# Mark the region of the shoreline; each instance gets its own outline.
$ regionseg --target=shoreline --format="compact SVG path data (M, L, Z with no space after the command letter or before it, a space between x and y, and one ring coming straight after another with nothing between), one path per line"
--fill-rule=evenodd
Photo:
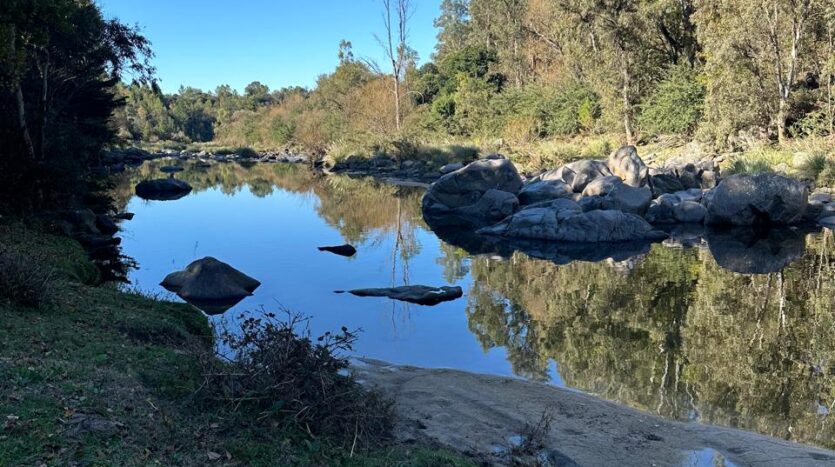
M448 369L431 369L389 364L378 360L356 359L352 369L360 382L394 396L397 415L395 437L402 443L428 444L455 450L491 465L526 465L531 462L548 460L551 465L620 465L624 466L669 465L722 465L799 466L832 465L835 461L835 451L721 426L673 421L581 392L536 382ZM550 429L541 434L541 446L522 454L517 448L527 428L541 420L545 411L550 418Z

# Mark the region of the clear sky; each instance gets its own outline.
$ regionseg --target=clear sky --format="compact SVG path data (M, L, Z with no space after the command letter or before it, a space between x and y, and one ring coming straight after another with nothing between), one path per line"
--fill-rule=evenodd
M139 24L146 36L152 41L155 54L153 61L162 89L166 92L174 92L183 84L211 91L221 84L228 84L241 92L248 83L258 80L274 89L294 85L312 87L319 75L332 71L338 62L337 55L339 40L346 39L353 43L354 56L375 59L383 66L382 51L372 34L382 32L381 3L377 0L98 0L107 17L116 17L128 24ZM436 32L432 22L438 14L440 0L413 0L415 11L410 27L410 44L417 51L422 62L427 61L434 48Z

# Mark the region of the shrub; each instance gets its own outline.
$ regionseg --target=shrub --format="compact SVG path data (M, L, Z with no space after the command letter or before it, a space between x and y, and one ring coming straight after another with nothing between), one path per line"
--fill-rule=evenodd
M0 298L16 305L33 308L37 308L52 303L55 297L55 275L53 269L45 265L43 261L38 260L28 255L24 255L0 246Z
M314 342L306 326L306 319L297 314L285 311L287 318L284 322L271 313L265 313L263 318L242 316L239 330L221 329L218 340L222 348L228 349L230 356L220 359L211 356L201 359L204 363L204 382L200 392L209 402L225 404L234 411L246 412L247 418L270 424L295 424L314 436L325 435L353 443L362 443L368 446L386 437L391 429L392 403L375 392L365 390L347 373L348 361L342 354L351 350L357 334L343 327L339 333L326 333Z
M243 158L257 158L259 154L255 150L249 147L240 147L235 150L236 154Z
M814 154L807 157L801 162L798 168L797 173L800 178L805 180L816 181L818 178L824 171L829 163L825 155L821 154Z
M643 105L639 121L641 128L654 135L671 134L685 134L689 135L694 132L703 112L705 93L705 87L698 81L696 72L687 64L671 68L652 94Z

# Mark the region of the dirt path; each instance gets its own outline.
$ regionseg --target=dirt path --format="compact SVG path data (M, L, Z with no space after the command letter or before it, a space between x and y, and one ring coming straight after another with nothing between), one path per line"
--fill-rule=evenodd
M674 422L599 399L582 393L533 382L450 370L396 366L373 360L357 360L354 369L357 378L365 384L375 385L396 399L398 416L397 436L402 442L417 441L432 443L462 451L494 465L530 464L568 466L768 466L798 466L835 465L835 452L734 429L691 423ZM537 425L546 409L551 419L550 428L538 431L541 442L525 443L526 426Z

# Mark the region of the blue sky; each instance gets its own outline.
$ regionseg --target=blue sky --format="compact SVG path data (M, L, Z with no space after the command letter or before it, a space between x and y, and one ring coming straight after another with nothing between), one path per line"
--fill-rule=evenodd
M367 57L383 63L382 52L372 34L382 32L381 0L98 0L107 17L117 17L127 24L139 24L152 43L155 54L154 62L162 90L172 92L184 85L210 90L221 84L228 84L240 91L249 83L256 80L268 85L272 89L293 85L312 87L319 75L332 71L337 62L338 45L341 39L351 40L355 57ZM427 61L433 50L437 31L433 26L433 19L437 16L440 0L413 0L415 11L410 28L410 43L418 52L421 62Z

